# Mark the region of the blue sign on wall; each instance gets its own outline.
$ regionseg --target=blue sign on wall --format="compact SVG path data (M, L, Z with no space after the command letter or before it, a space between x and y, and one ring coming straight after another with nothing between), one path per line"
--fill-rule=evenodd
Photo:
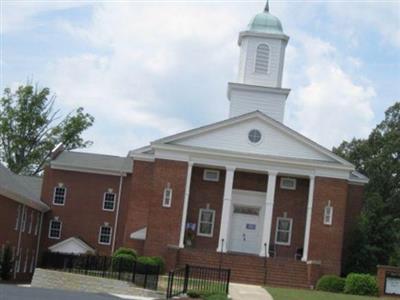
M246 229L251 230L255 230L256 228L256 224L246 224Z

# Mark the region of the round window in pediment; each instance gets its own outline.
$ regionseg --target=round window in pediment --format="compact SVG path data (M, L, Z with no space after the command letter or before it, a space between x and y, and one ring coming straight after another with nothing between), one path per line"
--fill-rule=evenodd
M248 134L248 138L251 143L256 144L260 142L262 138L262 136L261 132L257 129L251 129Z

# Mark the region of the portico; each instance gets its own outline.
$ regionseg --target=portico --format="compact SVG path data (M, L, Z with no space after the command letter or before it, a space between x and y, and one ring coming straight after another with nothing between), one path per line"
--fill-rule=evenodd
M199 160L189 162L184 201L180 237L180 248L185 248L185 242L190 226L196 226L190 247L196 247L196 239L210 239L216 242L215 250L219 253L235 252L249 254L264 257L269 257L270 249L278 247L291 248L291 251L275 251L274 255L282 255L294 257L295 251L301 249L303 255L302 259L306 262L310 233L310 226L312 210L312 201L314 185L314 175L309 171L287 173L289 170L274 168L260 170L260 165L254 167L253 171L248 165L245 169L242 163L221 165L216 164L210 165ZM200 224L200 215L197 221L196 216L202 208L213 210L214 226L214 232L208 237L200 235L197 229ZM276 241L276 219L285 217L292 220L290 231L286 235L289 240L285 245ZM219 177L221 182L207 182L204 177L205 170L214 170L220 173ZM298 182L298 189L283 189L280 182L282 178L289 178ZM257 177L260 184L256 187L249 187L243 186L244 176ZM206 195L208 190L207 186L214 187L219 185L220 194L211 199ZM299 213L289 206L285 207L285 202L290 202L291 193L299 199L291 205L299 205ZM279 198L279 206L274 212L274 204ZM197 175L193 178L192 171L196 170ZM275 196L279 188L279 197ZM203 199L205 203L197 203ZM197 196L190 196L194 192ZM187 215L191 215L190 220Z

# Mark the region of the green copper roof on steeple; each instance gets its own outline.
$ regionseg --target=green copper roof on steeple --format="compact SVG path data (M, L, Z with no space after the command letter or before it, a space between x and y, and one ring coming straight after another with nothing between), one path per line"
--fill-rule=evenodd
M264 11L264 12L257 14L248 25L248 30L257 32L268 33L275 33L282 34L283 32L282 25L279 19L275 16L269 13L269 1L267 1Z

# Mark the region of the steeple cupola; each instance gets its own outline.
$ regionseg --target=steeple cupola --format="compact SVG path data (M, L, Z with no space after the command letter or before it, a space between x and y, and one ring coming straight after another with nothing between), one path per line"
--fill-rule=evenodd
M258 110L283 123L285 105L286 99L290 90L281 88L284 62L285 51L289 38L284 32L280 20L269 12L269 4L268 1L263 12L259 13L253 17L245 31L240 32L239 37L240 55L238 75L236 83L228 83L228 97L230 101L230 117L253 111Z

